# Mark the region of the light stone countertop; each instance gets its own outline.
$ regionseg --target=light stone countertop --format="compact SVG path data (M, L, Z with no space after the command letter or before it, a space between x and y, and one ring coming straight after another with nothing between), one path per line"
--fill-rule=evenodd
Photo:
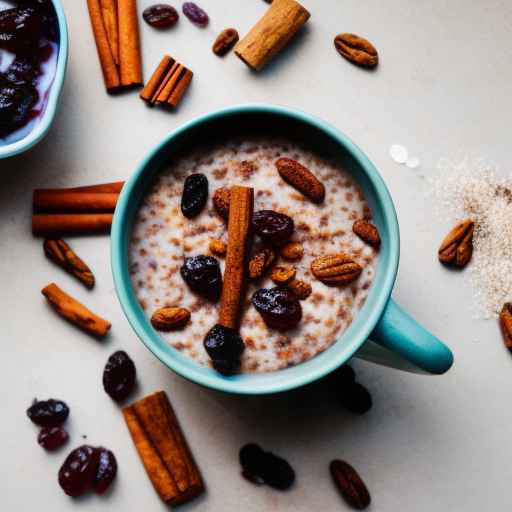
M442 156L484 155L509 173L511 163L512 3L502 0L360 1L303 0L313 15L303 33L260 75L253 74L233 55L218 60L209 49L218 31L234 25L243 35L268 7L262 0L200 0L212 19L206 30L195 27L182 16L176 29L159 32L141 23L146 78L167 51L196 72L190 89L176 113L147 108L133 93L111 98L104 92L85 1L64 0L71 36L70 61L59 113L47 138L28 154L0 162L0 272L1 412L0 509L11 512L45 509L54 512L77 510L164 511L138 459L117 406L102 392L101 375L106 359L115 349L125 349L136 362L139 378L137 398L161 388L168 391L209 486L207 494L181 511L278 511L346 510L328 475L328 463L334 456L348 460L363 474L373 497L372 509L382 512L405 510L417 512L503 510L510 506L512 393L512 361L501 340L497 322L474 320L471 313L471 287L464 273L451 273L439 265L434 254L450 223L437 219L420 174L431 175ZM367 154L381 172L393 196L400 221L402 257L394 297L454 350L455 366L445 377L428 377L412 375L357 361L353 364L361 381L373 392L374 408L362 417L352 416L314 388L266 398L233 397L203 389L170 373L141 344L129 326L117 302L109 266L108 237L73 238L72 244L97 274L97 287L90 293L44 258L41 243L30 235L30 205L32 188L81 185L127 178L148 151L171 130L202 113L243 102L268 102L301 109L328 121L350 136ZM85 434L89 443L110 447L118 457L119 475L112 492L102 498L92 496L72 502L57 486L56 473L68 450L82 443ZM251 440L287 458L297 471L297 485L288 493L252 486L239 476L238 448ZM39 289L54 280L114 323L111 336L104 344L96 342L49 312ZM37 432L24 413L33 398L62 397L70 406L70 444L55 454L47 454L36 443ZM371 74L348 64L333 50L332 37L347 30L368 37L380 51L381 66ZM417 172L395 164L387 154L390 144L403 143L423 162ZM139 12L153 0L139 0Z

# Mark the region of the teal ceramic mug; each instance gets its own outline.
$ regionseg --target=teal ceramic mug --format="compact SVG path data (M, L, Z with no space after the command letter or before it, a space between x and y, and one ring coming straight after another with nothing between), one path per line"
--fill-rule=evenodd
M452 352L440 341L422 327L397 305L390 297L396 276L399 258L399 230L393 202L379 173L370 161L354 143L338 130L324 122L304 113L276 106L256 105L243 105L229 108L205 115L187 123L170 134L150 152L124 186L115 212L111 235L113 276L120 303L131 325L146 347L168 367L187 379L202 385L227 392L245 394L266 394L293 389L321 378L334 370L354 356L402 369L431 374L442 374L451 367L453 360ZM339 340L328 349L310 360L293 367L269 373L243 374L227 377L221 375L211 368L202 367L166 343L152 327L137 300L131 284L128 267L128 247L135 215L146 190L160 170L174 153L196 147L218 134L233 131L241 134L247 129L265 134L274 133L299 138L323 155L336 159L356 180L362 188L371 209L382 240L376 275L366 302Z

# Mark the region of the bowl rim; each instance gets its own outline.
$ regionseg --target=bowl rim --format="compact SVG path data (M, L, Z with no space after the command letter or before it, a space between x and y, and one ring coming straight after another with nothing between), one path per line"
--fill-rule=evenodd
M55 117L59 99L64 83L65 73L67 65L69 46L69 35L64 11L61 0L52 0L56 12L59 29L59 50L55 75L50 91L46 107L43 115L38 124L23 138L15 142L0 147L0 159L11 157L17 155L30 149L43 139L47 133Z
M209 388L229 393L245 395L258 395L282 392L297 388L317 380L330 373L349 360L368 338L381 316L390 297L398 269L400 241L397 216L390 194L381 176L371 161L349 138L333 126L318 118L301 111L280 106L264 104L242 104L221 109L202 115L187 122L165 136L145 157L124 185L115 210L111 233L111 264L116 292L122 308L130 324L141 341L167 367L188 380ZM128 272L127 246L130 211L133 211L132 197L144 175L157 165L160 154L174 140L193 128L224 117L251 114L259 115L264 114L281 116L310 125L334 140L346 150L367 176L378 200L385 220L386 235L388 239L386 252L387 264L379 280L379 286L371 293L362 309L342 337L346 338L342 344L338 340L322 353L305 362L286 369L265 373L241 374L227 377L222 376L212 369L201 366L163 341L152 327L135 298ZM366 311L366 316L362 315L371 296L373 304ZM340 356L328 358L329 353ZM358 329L352 329L356 324Z

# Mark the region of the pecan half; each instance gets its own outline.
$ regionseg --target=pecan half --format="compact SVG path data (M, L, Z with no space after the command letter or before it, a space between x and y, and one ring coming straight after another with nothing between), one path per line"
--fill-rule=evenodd
M163 307L154 312L151 318L151 323L155 329L162 331L168 331L180 329L186 325L190 319L191 315L190 311L184 308L174 307Z
M366 68L373 68L377 66L379 60L376 48L366 39L351 33L343 33L336 36L334 40L334 45L339 54L354 64Z
M505 303L501 311L499 318L505 346L512 352L512 303Z
M249 279L254 280L261 278L271 266L272 266L276 259L276 254L272 248L268 247L263 249L257 253L250 259L248 267Z
M310 284L304 281L300 280L293 280L286 286L292 290L296 297L300 300L305 300L312 292L312 288Z
M353 227L353 232L362 240L369 245L375 248L375 249L379 249L381 242L380 236L378 231L376 227L368 221L363 219L361 219L354 222Z
M213 204L216 211L223 219L227 220L229 216L230 191L228 187L223 187L216 190L213 196Z
M344 461L338 460L333 460L330 464L330 471L334 482L348 504L352 507L359 510L365 509L370 505L371 499L368 489L358 473L351 465Z
M270 277L275 284L281 285L286 284L293 280L296 274L296 270L294 267L276 266L272 270Z
M327 285L345 285L350 283L358 278L362 271L362 267L349 256L341 253L323 256L316 258L311 264L311 270L314 276Z
M323 202L325 195L325 186L315 177L311 171L293 159L285 158L281 158L276 161L275 165L282 179L295 188L315 203L319 203Z
M443 264L452 265L459 267L465 267L471 258L473 249L473 242L474 222L471 220L465 220L454 227L444 239L438 251L438 258Z
M212 47L212 52L218 56L223 56L229 52L233 47L239 39L239 35L236 29L232 28L227 28L220 33L217 37Z
M212 239L209 244L209 249L212 254L219 256L223 256L225 255L227 251L227 247L226 243L221 240L217 239Z
M280 248L280 253L283 258L290 261L295 261L299 260L303 257L304 253L304 249L303 245L299 242L289 242Z

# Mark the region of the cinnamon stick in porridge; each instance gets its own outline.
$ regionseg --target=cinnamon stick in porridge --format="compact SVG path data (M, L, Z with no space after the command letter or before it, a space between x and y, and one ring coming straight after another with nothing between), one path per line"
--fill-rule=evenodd
M76 235L81 234L108 233L112 224L113 214L107 213L86 213L82 214L36 214L32 216L32 232L34 236L45 236L50 237L67 233Z
M228 226L228 240L224 279L219 318L219 325L237 330L239 322L239 316L245 284L246 268L254 201L254 192L252 188L237 186L232 186L230 193L230 204Z
M35 190L33 196L33 207L35 212L87 212L91 213L98 212L112 213L115 209L119 195L118 193L102 192L70 192L65 190L47 191Z

